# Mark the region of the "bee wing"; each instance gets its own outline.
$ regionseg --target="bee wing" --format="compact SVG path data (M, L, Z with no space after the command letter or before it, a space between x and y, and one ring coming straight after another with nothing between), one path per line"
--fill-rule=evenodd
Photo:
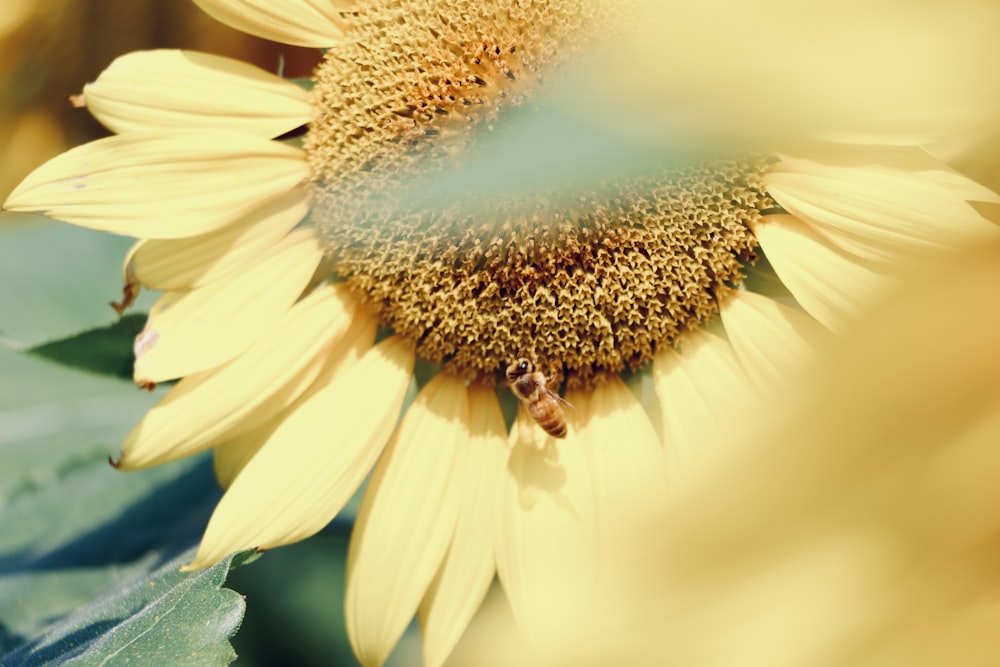
M568 406L571 408L575 409L575 406L563 398L557 393L552 391L547 387L543 385L542 387L545 393L549 396L555 399L559 402Z

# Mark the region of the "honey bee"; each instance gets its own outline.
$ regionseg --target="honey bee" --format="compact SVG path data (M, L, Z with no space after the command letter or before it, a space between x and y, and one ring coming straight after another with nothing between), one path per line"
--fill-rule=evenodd
M512 390L539 426L550 435L556 438L564 438L567 433L567 421L560 403L570 404L548 388L545 376L542 372L535 370L534 364L527 359L519 358L506 368L506 377L510 382Z

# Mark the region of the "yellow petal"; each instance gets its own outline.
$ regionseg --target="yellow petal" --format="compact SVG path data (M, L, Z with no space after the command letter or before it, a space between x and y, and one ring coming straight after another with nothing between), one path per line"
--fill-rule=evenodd
M995 119L984 127L975 128L946 140L927 147L928 151L960 172L984 184L994 193L1000 192L1000 156L997 149L1000 143L1000 119ZM976 201L989 201L974 196L964 198Z
M928 181L947 190L960 199L973 202L1000 203L1000 196L997 192L958 173L946 168L940 168L929 172L924 175Z
M750 380L759 388L769 387L782 380L786 374L795 372L812 356L817 346L827 338L827 332L814 320L803 312L756 294L737 290L721 308L720 312L727 334Z
M330 47L342 40L346 25L342 13L354 11L356 5L352 0L193 0L199 7L214 18L242 32L285 44L323 48Z
M943 260L937 271L918 270L902 282L906 288L873 312L812 369L743 429L740 448L702 468L694 481L660 511L624 524L619 555L602 572L614 596L603 600L594 634L577 631L571 642L550 647L555 660L519 660L515 636L488 627L486 641L470 643L465 664L572 666L584 665L827 666L849 665L922 667L992 665L1000 653L997 579L1000 463L1000 412L998 405L1000 310L994 287L1000 283L1000 246L998 242ZM935 305L935 317L928 317L928 304Z
M939 250L956 248L1000 235L996 226L985 219L966 201L955 194L955 178L939 172L917 172L878 165L834 165L800 159L784 158L765 178L768 191L782 207L826 236L837 245L865 259L894 262L914 256L920 257Z
M497 500L507 455L506 428L494 390L477 386L469 390L470 437L466 467L460 474L463 484L461 507L453 540L444 561L420 606L419 613L425 667L438 667L446 660L483 600L496 572L494 543Z
M255 547L265 549L300 541L318 532L337 514L359 486L392 433L412 371L414 356L410 346L396 336L372 348L360 361L291 414L237 476L213 513L198 551L188 570L213 564L231 552Z
M285 194L308 178L308 169L303 151L279 143L241 134L215 131L211 132L161 132L133 133L101 139L74 148L47 162L27 176L11 194L3 206L8 210L39 212L76 225L129 236L152 238L177 238L206 233L223 227Z
M849 254L796 218L788 215L769 215L753 227L753 231L774 271L802 307L822 324L832 330L841 330L846 323L855 319L869 307L886 294L894 283L888 276L873 269L867 262Z
M292 233L276 246L251 269L235 279L185 292L168 292L153 305L144 330L135 340L136 357L134 376L137 383L155 383L188 375L219 366L242 352L256 340L270 331L297 299L313 275L322 255L311 229L303 228Z
M240 61L199 52L163 49L133 52L117 58L94 81L84 87L83 94L87 108L103 124L116 133L156 130L213 130L234 131L264 138L274 138L309 122L312 112L306 91L299 86L256 67Z
M378 322L364 310L357 310L349 330L321 354L328 356L312 384L289 405L287 399L295 394L289 391L285 396L273 394L247 419L250 430L215 447L213 462L217 480L223 488L228 488L239 473L288 417L316 394L323 391L367 353L373 347ZM298 383L303 378L304 372L292 382ZM268 417L265 422L261 416Z
M345 373L363 357L374 344L375 339L379 324L377 316L362 307L356 311L350 328L340 341L330 348L326 361L317 378L315 384L319 387L332 383L341 374ZM311 392L316 388L309 388Z
M545 438L541 447L536 446L535 427L523 437L520 432L526 422L516 419L509 438L512 444L498 509L497 570L519 627L526 636L533 639L572 625L572 619L567 617L567 610L584 609L591 601L595 552L594 493L587 460L581 448L583 441L577 429L571 429L565 439Z
M348 634L359 661L366 666L381 666L404 631L439 568L452 540L465 489L470 430L468 393L463 381L441 373L421 390L375 470L367 488L358 515L348 557L345 610Z
M236 436L213 449L213 471L220 486L224 489L228 489L241 471L263 447L280 425L289 415L281 414L255 429Z
M940 158L917 146L851 145L825 143L811 145L808 150L811 159L783 155L781 170L800 171L808 173L819 165L846 168L880 168L887 173L904 172L914 179L946 190L961 200L996 203L1000 201L998 193L970 179L945 164ZM965 132L960 135L967 140L971 133Z
M344 286L328 286L317 290L287 311L277 326L252 344L247 350L220 368L184 378L147 414L126 439L118 466L127 469L147 467L192 454L227 438L254 428L287 406L318 374L321 363L318 357L338 341L348 329L357 304Z
M590 466L590 478L593 484L594 504L599 529L608 529L625 514L662 502L666 486L666 467L663 452L654 428L641 404L618 376L613 376L593 389L587 405L586 420L580 430L583 441L582 447ZM568 396L574 404L584 401L581 391Z
M251 212L227 227L207 234L177 239L147 239L139 242L129 255L125 264L131 267L132 275L145 287L163 291L195 288L217 280L227 279L240 273L263 255L302 220L308 212L308 195L305 189L295 189L286 195Z
M682 468L698 456L702 456L708 451L725 449L727 443L723 439L725 424L735 418L736 408L749 394L751 386L735 353L729 342L704 331L697 330L688 334L679 344L677 350L670 348L659 351L653 360L653 376L661 408L665 446L673 466Z

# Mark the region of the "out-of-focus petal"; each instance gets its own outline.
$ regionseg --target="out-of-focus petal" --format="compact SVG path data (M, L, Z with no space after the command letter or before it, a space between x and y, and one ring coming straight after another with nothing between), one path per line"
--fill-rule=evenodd
M899 290L845 335L798 381L770 398L772 405L741 430L741 447L698 467L689 484L671 494L662 511L622 521L616 552L601 573L608 594L595 609L596 623L560 637L539 656L526 655L514 633L490 627L467 647L465 665L520 665L574 667L581 665L697 665L701 667L836 665L931 667L950 665L987 667L1000 655L1000 580L997 576L1000 468L1000 355L994 354L1000 335L1000 302L994 295L1000 280L1000 242L942 257L934 272L921 267L904 276ZM935 305L935 317L928 317L928 303Z
M496 572L494 543L495 537L496 504L507 455L506 427L493 389L474 385L469 392L470 436L466 469L462 472L463 498L454 537L445 559L419 609L425 667L437 667L443 664L466 628L485 595Z
M994 118L1000 101L1000 82L984 64L1000 62L1000 5L974 0L914 4L903 0L877 0L849 5L778 0L743 3L720 0L692 3L685 0L634 0L621 3L625 27L616 33L599 56L586 64L575 112L586 114L595 124L672 148L695 133L716 138L723 134L771 143L820 134L842 141L887 144L918 144ZM762 85L780 95L780 103L758 102ZM754 44L755 36L768 35L766 44Z
M341 14L355 10L355 1L348 0L193 0L199 7L214 18L240 31L273 41L292 45L323 48L330 47L343 40L346 23Z
M301 540L319 531L338 513L357 489L392 433L412 371L414 356L411 346L395 336L372 348L361 360L291 414L237 476L213 513L198 551L188 569L195 569L213 564L231 552L251 548L267 549Z
M305 228L289 235L240 278L186 292L169 292L159 299L151 309L145 328L136 338L134 378L138 384L154 383L181 377L219 366L239 354L276 325L301 294L319 263L322 254L311 229Z
M10 195L3 207L9 210L41 213L76 225L129 236L148 238L177 238L207 233L225 226L285 194L307 179L308 169L303 151L276 142L236 133L216 131L210 132L142 132L104 138L74 148L53 158L27 176Z
M116 133L156 130L213 130L234 131L264 138L273 138L308 123L313 115L307 92L299 86L244 62L200 52L164 49L134 52L118 57L94 81L84 87L83 96L88 110L103 124Z

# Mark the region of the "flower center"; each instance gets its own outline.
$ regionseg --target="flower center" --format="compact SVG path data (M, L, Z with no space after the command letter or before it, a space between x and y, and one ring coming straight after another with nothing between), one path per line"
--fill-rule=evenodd
M321 118L310 127L307 145L315 180L369 191L399 175L411 174L418 162L424 170L427 156L450 157L460 154L476 134L471 130L495 120L504 108L521 105L537 89L546 70L579 54L586 42L610 21L617 0L448 0L361 0L351 25L350 41L329 50L315 77L314 96Z
M680 334L715 317L720 296L741 281L741 266L754 260L755 240L749 228L773 203L759 182L768 160L759 158L693 163L591 185L570 195L555 189L494 195L485 203L471 196L450 198L445 205L424 206L398 188L416 173L440 172L457 159L475 153L474 137L497 122L504 110L531 100L543 70L565 60L596 29L601 13L595 3L482 0L451 2L445 18L439 2L365 2L356 18L355 40L330 51L318 75L315 92L321 115L306 139L315 179L313 216L335 271L378 313L383 322L415 343L418 354L471 379L497 376L514 358L531 358L551 375L587 386L604 373L638 367Z

